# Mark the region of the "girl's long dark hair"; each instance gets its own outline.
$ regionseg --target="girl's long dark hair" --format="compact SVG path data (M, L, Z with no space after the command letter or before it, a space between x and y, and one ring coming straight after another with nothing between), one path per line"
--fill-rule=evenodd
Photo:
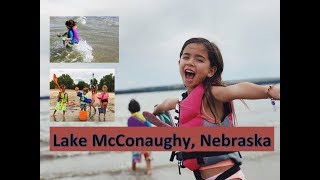
M223 71L224 65L222 56L220 51L216 44L207 40L208 39L200 38L191 38L185 42L181 50L180 55L180 59L186 46L192 43L200 44L204 45L207 50L211 68L215 66L216 66L217 70L213 76L209 78L207 76L203 83L205 91L204 96L206 100L210 110L213 115L214 115L215 119L217 119L218 115L214 101L214 97L211 92L211 86L226 86L222 80L221 76Z
M65 23L66 26L72 27L76 26L76 22L70 19L69 21L68 19Z

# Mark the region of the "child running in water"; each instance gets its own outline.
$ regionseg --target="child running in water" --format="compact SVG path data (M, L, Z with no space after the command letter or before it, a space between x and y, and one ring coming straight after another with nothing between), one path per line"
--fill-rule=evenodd
M152 153L147 151L141 152L134 151L133 153L132 151L132 170L135 171L136 169L136 163L140 163L141 161L141 154L143 154L145 158L146 162L146 173L147 175L151 175L152 174L151 169L151 159L150 154ZM151 123L145 119L145 118L140 112L139 114L140 108L140 104L134 99L133 99L129 102L128 109L132 116L140 120L146 125L144 126L151 126ZM130 123L129 121L133 119L128 118L128 127Z
M102 87L102 91L97 97L100 101L100 109L101 107L104 114L104 119L103 119L105 122L106 111L108 103L109 94L108 93L108 89L107 85L103 85ZM99 111L99 119L100 117L100 112L102 111Z
M70 19L65 22L65 24L68 30L68 32L67 32L63 35L61 36L65 36L66 34L66 38L64 40L64 45L68 48L72 48L74 45L79 43L79 38L77 29L76 24L76 22ZM58 31L57 36L60 37L61 37L60 33ZM65 42L65 41L67 41L66 45Z
M66 106L67 106L68 99L68 95L65 91L65 86L63 85L59 86L61 87L61 91L59 91L58 97L58 101L55 108L53 115L54 117L57 110L62 111L63 111L63 118L65 119Z
M234 126L234 117L233 100L238 99L265 99L270 98L274 104L274 100L280 100L280 89L275 86L262 86L247 82L243 82L228 86L225 85L221 77L224 67L222 55L218 47L213 43L203 38L191 38L184 43L180 52L179 67L180 74L187 91L182 94L182 98L170 98L155 107L153 114L158 114L176 108L177 116L174 118L179 121L175 125L183 127L197 126L199 127ZM239 166L242 164L239 152L226 152L223 154L218 154L214 152L207 153L199 152L188 157L184 156L179 158L180 163L179 168L184 166L194 172L196 179L206 179L210 180L219 179L239 179L244 180L245 177ZM172 156L182 154L172 152Z

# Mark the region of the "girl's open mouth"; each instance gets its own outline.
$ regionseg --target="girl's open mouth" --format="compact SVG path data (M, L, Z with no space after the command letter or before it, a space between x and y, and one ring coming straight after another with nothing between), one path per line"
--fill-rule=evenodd
M185 76L186 80L192 80L194 78L195 74L195 72L191 70L187 69L185 71Z

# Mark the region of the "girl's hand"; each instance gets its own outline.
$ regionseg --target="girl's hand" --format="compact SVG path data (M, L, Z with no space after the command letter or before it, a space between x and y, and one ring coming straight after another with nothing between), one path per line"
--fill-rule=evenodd
M58 31L57 36L60 37L60 33Z
M158 105L160 104L156 104L155 106L154 104L154 108L153 113L154 115L161 114L161 111L160 113L158 109L158 111L156 110ZM162 113L163 113L163 112L162 111Z
M269 98L273 98L275 100L280 100L280 88L279 88L275 86L270 86L268 90L267 89L267 94L271 97Z

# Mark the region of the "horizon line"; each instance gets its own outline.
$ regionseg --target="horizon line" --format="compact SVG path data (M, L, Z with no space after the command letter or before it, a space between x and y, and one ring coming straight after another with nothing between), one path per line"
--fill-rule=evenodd
M136 88L121 90L115 90L115 95L120 94L140 93L149 92L169 91L177 90L181 90L185 89L184 85L182 84L178 84L174 85L156 86L150 87ZM226 84L229 85L235 84L241 82L249 82L254 83L259 85L268 84L276 84L280 83L280 77L275 77L277 78L253 78L247 79L233 80L225 81ZM40 96L40 100L47 99L49 99L49 96Z

